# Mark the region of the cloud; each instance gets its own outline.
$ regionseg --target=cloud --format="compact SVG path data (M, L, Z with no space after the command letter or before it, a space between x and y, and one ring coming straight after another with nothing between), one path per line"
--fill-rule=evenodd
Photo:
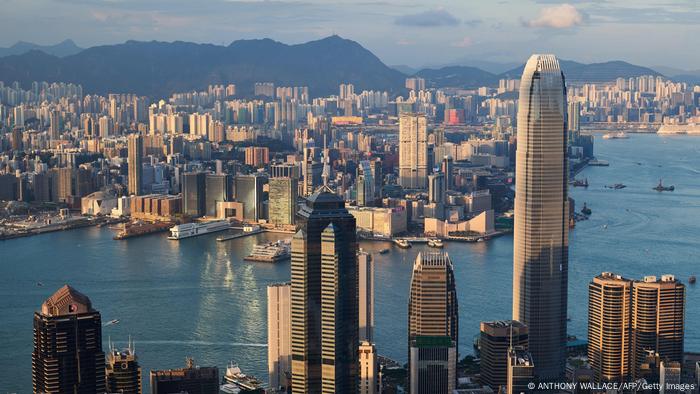
M453 47L464 48L469 47L473 45L473 40L469 37L465 37L460 40L456 42L449 44Z
M455 26L460 24L460 20L449 12L443 9L436 9L413 14L404 15L397 18L396 17L395 24L403 26L424 27Z
M573 5L567 3L558 5L545 7L541 9L539 15L534 19L528 21L524 21L524 25L528 27L539 28L545 28L564 29L569 28L583 24L584 20L584 15Z

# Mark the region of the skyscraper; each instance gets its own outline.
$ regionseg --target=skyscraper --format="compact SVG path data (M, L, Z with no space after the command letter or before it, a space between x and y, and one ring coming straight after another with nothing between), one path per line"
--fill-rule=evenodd
M34 393L66 393L91 394L105 392L105 355L102 350L101 323L100 313L94 309L88 297L65 284L41 305L41 310L34 313L34 349L32 355L32 379Z
M183 214L193 217L198 217L206 214L206 174L202 172L183 173L182 188Z
M364 341L373 342L374 321L374 265L372 257L368 252L360 251L358 254L358 268L359 290L359 340Z
M528 331L526 326L519 322L510 320L512 321L499 321L481 322L480 339L480 345L481 349L480 354L481 361L480 368L481 373L480 382L491 387L497 393L499 388L507 386L508 354L510 348L517 347L527 351L528 341Z
M367 341L361 341L359 348L359 361L360 365L359 370L359 394L377 394L379 391L379 374L376 347L371 343Z
M410 189L425 189L427 186L428 164L427 119L425 114L402 113L400 117L399 134L399 183L403 188Z
M526 324L529 330L529 350L534 360L537 378L553 380L564 375L566 336L568 261L568 199L567 195L568 173L567 150L567 113L565 80L557 59L552 55L533 55L527 62L521 80L518 114L517 137L514 239L513 319Z
M268 327L268 365L269 387L274 390L279 390L287 388L290 384L288 379L291 372L291 285L287 283L283 284L275 284L267 287Z
M641 373L640 369L648 350L655 350L662 360L683 362L684 338L685 286L672 275L663 275L659 280L654 276L647 276L643 280L634 282L632 288L632 304L631 339L632 355L634 364L633 377L637 378Z
M278 225L291 225L295 223L298 193L298 179L287 177L279 177L277 178L270 178L269 183L269 222Z
M225 202L232 201L232 180L230 175L226 174L206 174L205 179L205 214L209 217L217 217L217 202Z
M107 392L113 393L132 394L142 394L141 375L141 368L138 363L131 340L129 345L126 349L120 350L114 348L110 345L105 372Z
M677 361L669 361L665 360L660 362L660 370L659 377L660 389L659 394L681 394L679 387L681 383L681 363Z
M454 189L454 161L452 156L448 155L444 157L442 163L441 170L445 177L444 179L445 183L444 191L448 191Z
M595 277L589 285L588 332L588 359L596 381L611 382L621 382L628 378L630 373L630 339L631 293L632 281L608 272Z
M332 392L353 393L357 391L358 371L358 282L356 226L354 217L345 209L344 201L327 186L323 186L308 198L298 213L299 230L292 239L292 393L309 393Z
M263 218L263 187L265 178L256 174L250 175L236 176L235 181L235 193L236 201L243 203L244 212L243 216L245 220L255 222Z
M431 336L417 335L411 341L409 351L410 364L409 366L410 394L452 394L455 388L457 379L456 372L457 357L456 344L449 336Z
M529 393L533 391L527 386L534 381L535 375L535 366L531 354L522 348L514 347L508 350L507 379L506 394L516 394Z
M131 134L128 138L128 191L130 195L142 195L142 173L143 169L142 165L143 145L143 140L141 136L137 134Z
M448 354L450 346L458 347L458 306L453 268L451 261L447 253L437 252L420 252L414 263L410 291L408 310L408 336L410 379L414 376L414 368L428 360L437 360L438 354L432 354L433 350L442 357ZM433 340L429 338L446 338L447 340ZM410 381L410 386L413 393L414 382ZM416 340L420 335L424 340ZM456 365L448 367L456 369Z

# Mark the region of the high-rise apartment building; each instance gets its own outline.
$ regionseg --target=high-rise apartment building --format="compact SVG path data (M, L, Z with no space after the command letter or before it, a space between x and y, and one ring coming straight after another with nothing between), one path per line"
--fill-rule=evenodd
M409 364L410 394L452 394L456 386L457 377L456 372L457 355L456 344L449 336L429 336L417 335L411 340L409 351L410 362Z
M34 313L34 349L32 353L32 380L34 393L61 393L92 394L105 392L105 355L102 350L101 321L100 313L94 309L88 297L65 284L41 305L41 310Z
M270 178L269 183L269 222L278 225L293 225L296 221L296 214L298 194L298 180L290 177L280 177L278 178Z
M143 147L143 140L141 136L137 134L133 134L128 136L128 191L130 195L142 195L142 182L143 174L142 176L143 169L142 165Z
M567 194L568 176L567 141L567 113L565 80L557 59L552 55L533 55L527 62L521 79L518 115L517 136L514 238L513 319L528 325L529 335L529 350L535 362L535 371L538 378L553 380L563 376L565 364L568 270L568 198Z
M481 360L480 369L480 382L484 385L489 385L496 393L501 387L505 388L507 384L508 356L509 349L515 347L527 350L528 344L528 331L526 326L517 321L507 320L509 321L497 321L481 322L480 327L480 356Z
M291 375L291 285L288 283L271 285L267 287L268 353L268 371L269 379L268 381L270 389L284 392L290 383L289 379Z
M292 240L292 393L353 393L357 391L358 375L358 282L356 226L354 217L347 211L343 200L325 185L310 196L300 209L297 217L299 229Z
M621 382L627 379L630 373L630 337L631 296L632 281L608 272L604 272L593 279L589 286L588 329L588 359L596 381L603 382Z
M261 167L269 163L269 147L260 147L250 146L245 148L245 164L256 168Z
M425 114L402 113L400 117L399 132L399 184L406 189L427 189L428 164L427 121Z
M108 352L105 372L106 380L106 388L109 393L142 394L141 373L141 368L138 363L132 343L129 340L129 345L126 349L118 350L110 345L109 354Z
M633 374L635 378L640 375L640 368L648 350L655 350L662 360L682 362L684 345L685 286L672 275L663 275L659 280L654 276L647 276L642 280L633 282L632 293L631 345L634 365Z
M358 252L358 270L359 292L359 340L364 341L373 342L374 320L374 263L371 254L363 251Z

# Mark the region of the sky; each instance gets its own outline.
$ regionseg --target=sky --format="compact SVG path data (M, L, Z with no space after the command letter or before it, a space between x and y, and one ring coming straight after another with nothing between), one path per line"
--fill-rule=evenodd
M551 0L451 0L445 1L419 0L299 0L0 0L0 46L9 46L20 40L52 45L70 37L81 47L119 43L129 40L187 41L227 45L237 39L270 38L289 44L305 42L336 34L358 42L373 52L388 65L405 65L417 67L485 61L502 63L523 62L531 53L548 52L565 59L587 62L622 60L645 66L663 66L686 70L700 70L700 0L570 0L566 2Z

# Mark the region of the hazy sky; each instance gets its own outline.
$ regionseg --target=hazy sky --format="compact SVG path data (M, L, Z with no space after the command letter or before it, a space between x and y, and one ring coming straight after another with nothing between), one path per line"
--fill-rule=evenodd
M0 46L8 46L19 40L48 44L71 38L82 47L123 42L128 39L173 41L177 40L225 44L237 39L267 37L287 43L298 43L334 34L357 41L380 57L385 63L417 66L441 64L472 59L501 62L522 62L532 52L552 52L563 58L588 62L620 59L647 66L662 65L685 69L700 69L700 0L571 0L567 3L550 0L466 0L442 1L386 0L382 1L278 0L0 0Z

